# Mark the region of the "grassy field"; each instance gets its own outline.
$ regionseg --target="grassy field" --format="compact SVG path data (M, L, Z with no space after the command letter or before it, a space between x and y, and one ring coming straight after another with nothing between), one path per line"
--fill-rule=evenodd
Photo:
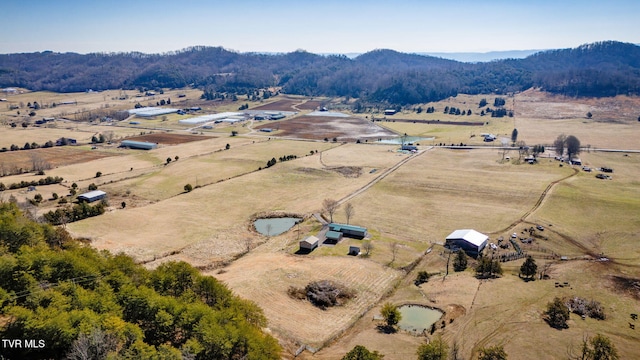
M481 133L491 133L499 137L495 144L500 145L500 138L510 139L512 130L518 129L518 140L524 140L528 145L541 144L551 145L559 134L574 135L580 139L582 145L594 148L608 148L640 150L640 144L637 140L640 135L640 125L637 110L640 105L640 99L621 96L611 99L579 99L554 96L534 90L529 90L511 97L499 96L507 100L505 109L513 110L515 117L493 118L487 115L480 116L481 109L477 107L481 99L486 99L489 107L493 108L493 102L496 96L478 95L460 95L435 103L421 104L423 108L434 106L436 112L428 114L424 112L419 114L414 111L405 111L392 116L387 116L385 121L376 123L400 134L436 138L428 144L452 144L487 145L480 136ZM484 127L393 122L394 119L436 120L447 121L476 121L485 122ZM446 106L473 111L471 116L444 115L443 111ZM587 112L592 112L592 118L587 118ZM382 114L375 117L381 118Z
M560 98L530 91L507 98L507 107L515 110L515 117L498 119L479 115L478 101L485 97L491 107L495 96L462 95L434 104L436 114L406 112L393 115L399 119L490 122L482 126L442 125L401 122L375 122L396 132L436 139L422 144L419 155L400 154L398 146L315 141L277 140L251 133L250 125L233 125L207 130L200 141L161 145L149 151L118 149L116 143L91 150L87 145L54 150L79 152L77 161L69 161L69 154L60 154L58 166L46 171L46 175L64 177L62 185L41 186L36 190L46 198L66 192L73 181L84 191L93 182L108 193L111 206L105 215L67 225L72 234L90 239L96 248L128 253L151 268L165 261L183 260L226 282L234 292L261 305L269 321L269 330L281 340L288 359L302 343L321 350L317 353L303 352L301 359L338 359L358 344L385 354L385 359L410 359L426 337L403 333L379 333L376 320L382 302L423 304L445 310L446 327L437 331L450 345L457 344L464 358L471 358L480 346L503 345L510 359L563 358L587 336L602 333L611 338L623 358L636 358L640 332L629 329L629 313L637 313L638 292L613 281L615 276L639 280L640 158L640 153L610 153L585 151L579 156L590 168L613 167L612 181L596 179L598 171L586 172L559 165L547 151L536 165L519 164L516 150L506 154L512 159L504 162L498 149L452 150L430 146L440 142L484 145L479 134L490 133L509 138L514 126L527 144L551 143L559 133L577 135L583 145L602 148L637 149L638 125L632 115L637 99L624 97L605 101ZM503 263L504 276L490 280L476 279L472 270L446 275L447 255L441 245L452 230L469 227L489 235L491 242L539 223L545 227L532 244L520 246L535 258L540 270L546 264L549 279L525 282L516 275L523 260ZM89 125L84 123L56 122L57 128L2 128L2 143L42 142L64 136L86 141L93 135L113 131L114 140L167 126L173 135L185 133L177 115L168 115L166 119L147 120L138 127ZM334 246L322 246L308 255L297 255L299 238L320 232L322 225L310 215L321 211L323 199L347 199L356 209L349 223L368 227L369 237L364 240L346 239ZM132 107L139 100L142 105L171 96L173 106L204 104L205 111L235 111L244 101L219 105L198 101L199 93L193 90L181 104L176 91L149 99L128 92L127 100L117 100L119 91L99 93L66 94L33 93L11 96L12 103L32 101L53 102L75 97L79 103L64 109ZM542 313L554 296L582 296L604 304L607 320L581 319L573 314L568 330L556 331L543 322ZM356 291L358 297L344 306L323 311L287 295L287 287L324 279L339 281ZM290 212L306 217L300 225L279 236L266 237L253 231L250 221L257 213ZM316 99L305 105L305 98L276 97L267 102L250 103L250 108L295 107L307 111L322 103ZM362 246L365 241L373 246L369 258L346 256L350 245ZM441 114L445 105L472 110L470 117ZM13 194L20 202L35 196L23 189L2 192L3 200ZM4 184L39 178L32 173L0 178ZM264 169L268 160L294 154L299 158ZM412 282L422 269L434 276L418 288ZM32 212L40 214L58 206L56 201L46 201ZM336 221L345 222L344 205L333 215ZM0 111L3 120L16 119L16 113ZM555 282L569 282L570 287L554 287ZM197 188L184 194L187 182ZM5 154L24 156L29 151ZM386 172L406 160L396 171ZM228 136L236 128L240 136ZM594 261L604 255L609 261ZM591 110L593 119L584 117ZM109 155L86 158L92 154Z

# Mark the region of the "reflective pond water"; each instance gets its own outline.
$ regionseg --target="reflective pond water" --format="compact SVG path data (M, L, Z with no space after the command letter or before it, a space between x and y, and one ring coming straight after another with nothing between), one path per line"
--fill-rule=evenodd
M408 331L412 331L420 333L431 328L432 324L436 323L441 318L443 314L440 310L428 308L428 307L417 305L405 305L398 308L402 315L401 321L397 325L402 329Z
M256 230L261 234L267 236L275 236L284 233L292 227L298 222L302 220L301 218L284 217L282 218L277 218L259 219L254 222L254 226Z

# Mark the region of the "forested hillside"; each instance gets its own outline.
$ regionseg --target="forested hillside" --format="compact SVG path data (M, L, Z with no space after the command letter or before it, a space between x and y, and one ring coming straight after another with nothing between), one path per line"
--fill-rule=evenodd
M178 88L189 86L216 91L243 94L258 88L280 86L285 93L306 95L347 96L368 101L402 105L435 101L460 93L506 93L536 87L555 93L573 96L614 96L618 94L640 95L640 47L632 44L611 41L584 45L577 48L539 52L524 59L513 59L471 64L427 56L400 53L392 50L376 50L351 59L344 56L321 56L302 51L273 55L231 52L219 47L193 47L172 53L147 55L139 53L93 54L56 53L50 52L0 55L0 86L67 92L124 88Z
M280 349L276 340L260 330L267 324L261 310L253 303L234 296L229 289L214 278L200 275L198 271L186 263L166 263L151 272L135 264L130 257L98 251L70 238L64 229L37 223L29 219L12 203L0 202L0 334L3 340L2 356L6 359L103 359L171 359L280 359Z

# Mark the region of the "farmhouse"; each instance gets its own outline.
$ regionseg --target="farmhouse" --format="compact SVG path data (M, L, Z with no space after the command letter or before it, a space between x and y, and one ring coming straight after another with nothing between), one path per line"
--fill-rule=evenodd
M91 191L86 193L81 194L78 196L78 200L82 202L87 202L89 203L103 199L106 197L106 193L104 191L96 190L95 191Z
M120 145L120 147L133 149L137 149L148 150L155 149L157 148L157 144L149 142L144 142L128 140L123 140Z
M313 250L318 247L319 240L317 237L313 236L309 236L300 241L299 245L301 251L307 251L309 252Z
M446 247L452 250L463 249L469 256L476 257L479 255L487 244L488 236L471 229L463 229L461 230L456 230L446 237L445 246Z
M342 233L343 236L360 239L363 239L366 235L367 229L362 227L351 225L342 224L336 223L329 224L329 228L331 231L338 232Z

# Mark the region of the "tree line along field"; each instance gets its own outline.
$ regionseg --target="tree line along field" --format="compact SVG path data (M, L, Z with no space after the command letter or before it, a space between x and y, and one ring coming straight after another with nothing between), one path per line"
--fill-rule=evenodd
M602 333L611 338L623 357L633 356L639 335L628 327L630 313L637 312L633 289L621 287L613 276L639 279L637 240L639 196L636 180L640 174L638 153L583 152L580 159L591 168L614 167L613 180L597 180L594 174L559 165L548 150L538 164L518 163L517 149L506 153L512 160L504 162L498 149L452 150L430 146L441 141L482 144L480 133L489 132L508 137L514 127L519 129L519 138L531 145L552 142L560 132L594 140L592 146L635 148L631 139L637 130L630 121L610 122L573 118L543 118L531 107L512 118L487 118L474 114L469 117L488 120L491 124L481 128L389 122L375 122L400 133L416 136L436 136L436 140L420 145L421 152L415 155L398 153L398 146L315 141L280 140L265 134L203 136L199 141L163 145L151 151L75 148L68 149L111 156L65 164L46 171L47 175L64 177L62 185L37 188L48 199L54 191L61 194L75 181L83 191L91 182L109 193L110 208L106 214L66 225L73 235L89 239L95 248L127 253L151 269L171 260L184 260L228 284L234 292L257 303L266 313L269 328L285 347L284 357L289 357L302 343L321 350L314 355L305 350L301 358L339 359L357 344L382 352L387 359L410 359L424 339L403 332L380 334L373 319L379 313L381 301L422 304L442 308L453 321L437 332L450 344L457 343L463 355L470 356L483 346L502 344L511 359L561 357L586 334ZM521 247L535 256L540 270L547 263L549 279L525 282L517 276L522 260L503 263L504 275L499 279L477 280L471 269L445 277L447 259L442 246L445 236L456 228L472 228L490 235L491 241L536 224L545 224L545 239ZM373 247L369 258L346 257L349 245L360 245L363 241L347 239L333 247L323 246L306 256L296 255L299 238L319 232L320 224L308 215L321 211L324 198L342 199L355 193L348 201L357 210L350 223L368 227ZM553 330L542 320L542 312L554 296L581 296L598 300L605 306L606 320L582 319L572 314L569 330ZM335 279L356 290L358 297L343 307L321 310L287 296L288 285L304 286L310 280ZM268 238L253 231L249 220L257 213L280 211L308 216L298 229ZM446 106L471 106L485 96L459 96L434 105L440 110ZM435 274L430 281L417 287L412 283L419 270ZM265 168L269 159L292 154L298 158ZM13 194L21 201L34 197L23 190L2 193L4 199ZM0 178L0 183L34 178L33 173ZM564 106L578 114L584 107L569 99ZM41 213L59 205L47 200L34 211ZM125 127L107 127L123 135L140 131ZM335 221L346 221L342 207L334 214ZM570 288L555 288L554 282L569 282ZM602 255L609 261L598 263L592 255ZM550 254L569 256L570 261L561 261ZM187 194L183 187L189 182L195 189ZM403 161L408 161L390 173L384 173ZM393 115L420 118L417 113ZM540 197L551 183L547 196Z

